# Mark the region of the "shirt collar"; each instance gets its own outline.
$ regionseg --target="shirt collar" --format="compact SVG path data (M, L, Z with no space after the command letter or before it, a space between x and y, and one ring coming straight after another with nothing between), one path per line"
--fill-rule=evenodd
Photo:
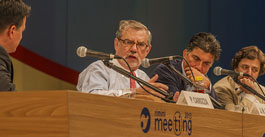
M121 68L125 69L119 62L117 59L113 59L112 62L113 64Z
M113 59L112 62L113 64L119 67L124 69L125 70L129 72L129 70L125 69L119 62L117 59ZM137 71L138 69L134 71L137 77Z
M181 63L182 72L186 77L186 74L184 70L183 61Z

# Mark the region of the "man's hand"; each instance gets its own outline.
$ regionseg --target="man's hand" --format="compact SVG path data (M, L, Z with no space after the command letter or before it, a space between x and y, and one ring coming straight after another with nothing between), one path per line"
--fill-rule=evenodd
M175 92L173 99L173 101L177 102L177 101L179 97L180 92L176 91L178 92Z
M191 69L194 75L194 77L198 76L202 76L203 80L202 82L204 83L204 87L209 90L210 88L210 80L202 73L196 69L192 67L191 68ZM186 74L186 75L191 81L195 82L193 78L192 74L189 68L190 67L186 67L185 69L184 67L184 70Z
M162 90L166 93L168 92L165 90L168 90L168 86L161 83L157 83L156 80L158 79L158 75L156 74L155 76L151 78L148 82L149 83L154 86ZM145 86L144 87L145 89L151 93L156 95L160 97L164 97L163 98L165 97L161 94L155 91L154 91L151 89ZM140 94L148 95L150 94L143 90L140 86L140 88L138 88L137 87L136 92Z
M248 77L244 77L240 76L237 78L239 79L241 83L245 84L255 90L254 82L250 79ZM241 90L248 94L253 94L250 92L246 89L241 86L240 85Z

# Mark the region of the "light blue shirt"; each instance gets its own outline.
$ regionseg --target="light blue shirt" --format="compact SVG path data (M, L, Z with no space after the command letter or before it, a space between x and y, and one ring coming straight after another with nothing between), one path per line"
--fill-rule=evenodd
M77 86L77 90L82 92L89 93L105 95L116 96L120 96L124 94L123 90L127 90L130 89L130 78L127 77L104 65L104 63L100 60L97 61L91 64L84 70L79 74L79 77ZM133 72L135 72L136 76L137 77L145 81L147 81L150 79L146 73L139 69ZM124 69L115 58L112 62L112 63L117 66ZM136 83L136 87L138 88L139 87L138 83Z

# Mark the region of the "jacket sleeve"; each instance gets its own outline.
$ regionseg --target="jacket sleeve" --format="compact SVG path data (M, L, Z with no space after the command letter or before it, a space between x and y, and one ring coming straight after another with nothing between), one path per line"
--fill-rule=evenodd
M183 89L180 88L182 87L181 84L182 83L180 78L176 76L175 72L172 72L168 67L163 64L161 64L157 66L154 70L152 74L153 77L156 74L158 74L158 78L157 82L162 83L168 86L169 87L168 92L174 92L172 93L179 92Z
M14 91L15 89L15 85L12 81L12 76L11 76L12 74L11 65L7 65L10 64L11 64L10 60L3 57L3 54L1 54L0 57L0 91Z

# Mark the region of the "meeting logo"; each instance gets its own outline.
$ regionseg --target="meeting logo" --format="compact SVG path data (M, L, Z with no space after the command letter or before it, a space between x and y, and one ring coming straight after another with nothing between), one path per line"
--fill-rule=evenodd
M191 136L192 134L192 113L188 112L184 112L176 111L173 113L172 112L170 113L163 109L158 109L152 112L151 111L152 117L151 119L150 111L149 111L147 107L143 108L140 116L141 120L141 127L143 132L146 133L151 129L153 129L151 131L157 132L164 133L168 134L169 133L175 134L177 136L186 135Z
M146 133L149 131L151 123L151 118L149 110L145 107L144 109L143 107L143 109L140 116L141 122L141 127L143 132Z

